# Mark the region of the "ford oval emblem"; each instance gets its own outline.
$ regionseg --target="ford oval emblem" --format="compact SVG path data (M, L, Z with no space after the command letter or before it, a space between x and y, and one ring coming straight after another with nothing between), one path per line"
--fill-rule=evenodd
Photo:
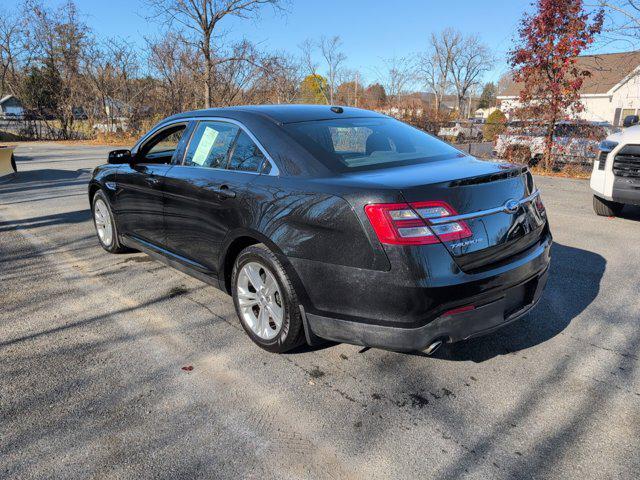
M516 213L520 205L518 201L513 199L507 201L504 205L504 211L508 213Z

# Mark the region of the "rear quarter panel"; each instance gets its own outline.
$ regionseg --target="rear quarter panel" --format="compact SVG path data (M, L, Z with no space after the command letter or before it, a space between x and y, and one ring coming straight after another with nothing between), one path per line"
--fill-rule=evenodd
M367 269L388 270L389 264L385 254L379 245L372 243L364 228L361 220L352 207L343 197L304 178L288 177L260 176L252 185L256 205L254 229L267 238L286 256L345 266Z

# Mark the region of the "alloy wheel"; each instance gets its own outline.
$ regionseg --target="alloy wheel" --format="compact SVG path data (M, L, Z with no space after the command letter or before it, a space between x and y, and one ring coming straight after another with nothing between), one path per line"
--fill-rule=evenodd
M276 337L282 328L284 316L283 299L275 277L268 268L257 262L249 262L243 266L237 277L237 296L243 321L259 338L266 340L270 340Z
M113 240L113 231L110 214L107 205L103 200L99 198L96 201L94 205L94 219L98 235L102 243L107 246L110 246Z

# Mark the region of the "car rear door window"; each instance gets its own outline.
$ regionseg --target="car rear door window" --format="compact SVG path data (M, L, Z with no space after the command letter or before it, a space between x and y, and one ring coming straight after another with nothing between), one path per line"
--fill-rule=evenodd
M190 142L185 156L184 165L214 168L224 168L227 162L229 151L238 132L239 128L235 125L230 123L211 121L205 121L199 123Z
M238 136L227 168L230 170L235 170L253 172L258 172L265 161L266 160L264 155L257 145L252 140L247 133L241 130Z

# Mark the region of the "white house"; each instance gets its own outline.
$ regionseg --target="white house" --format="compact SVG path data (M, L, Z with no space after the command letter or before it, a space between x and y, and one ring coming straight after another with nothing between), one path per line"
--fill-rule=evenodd
M585 109L578 116L585 120L611 123L619 126L626 115L640 114L640 51L630 52L579 56L576 63L577 69L590 71L591 75L585 78L580 93L580 99ZM509 110L516 108L520 105L519 98L520 85L509 79L502 92L497 97L501 104L501 110L508 114Z
M21 116L25 113L21 103L19 99L13 95L7 95L0 99L0 116Z
M474 117L477 119L486 119L495 111L499 109L496 107L489 107L487 108L478 108L474 113Z

